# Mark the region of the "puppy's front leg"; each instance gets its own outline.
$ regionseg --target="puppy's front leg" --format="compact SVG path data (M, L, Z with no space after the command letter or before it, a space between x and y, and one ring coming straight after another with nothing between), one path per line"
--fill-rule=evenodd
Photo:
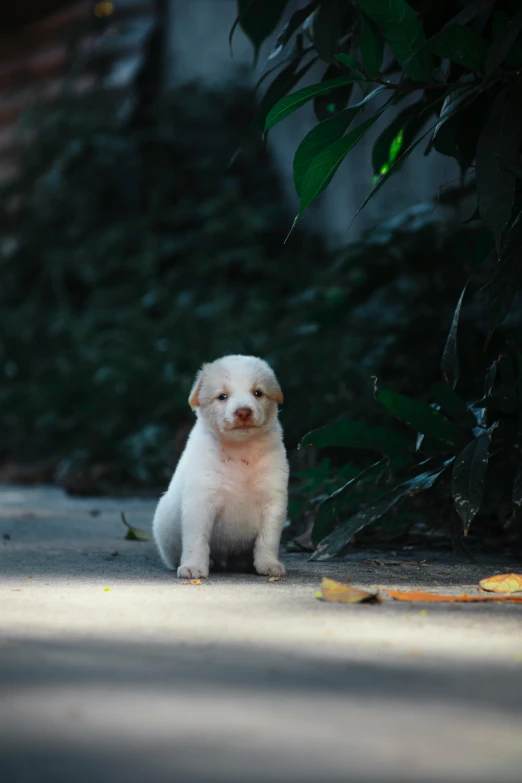
M213 506L198 500L188 500L183 503L181 520L182 532L182 549L181 564L177 571L178 578L195 578L208 577L209 571L210 540L212 529L216 516L216 510Z
M262 527L259 533L254 546L254 565L258 574L273 576L285 576L286 572L284 565L279 560L279 551L281 534L286 518L287 503L286 496L267 507L264 517Z

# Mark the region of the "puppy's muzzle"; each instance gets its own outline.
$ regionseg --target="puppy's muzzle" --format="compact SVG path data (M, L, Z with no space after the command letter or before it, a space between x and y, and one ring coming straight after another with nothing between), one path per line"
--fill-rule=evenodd
M248 424L252 418L253 412L251 408L245 407L240 407L235 412L235 416L239 423L244 424Z

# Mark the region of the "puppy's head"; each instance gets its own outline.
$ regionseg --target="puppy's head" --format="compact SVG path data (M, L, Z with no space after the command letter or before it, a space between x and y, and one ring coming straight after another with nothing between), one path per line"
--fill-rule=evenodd
M283 402L283 395L274 373L267 363L260 359L252 356L230 355L204 365L196 377L189 399L190 406L203 421L221 437L230 440L245 440L270 428L277 416L277 404Z

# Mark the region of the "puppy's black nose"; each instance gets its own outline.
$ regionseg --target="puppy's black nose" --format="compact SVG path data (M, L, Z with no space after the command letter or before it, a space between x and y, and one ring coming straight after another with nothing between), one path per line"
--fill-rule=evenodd
M252 409L247 407L242 407L244 408L238 408L235 412L235 416L239 419L243 421L245 421L249 419L252 415Z

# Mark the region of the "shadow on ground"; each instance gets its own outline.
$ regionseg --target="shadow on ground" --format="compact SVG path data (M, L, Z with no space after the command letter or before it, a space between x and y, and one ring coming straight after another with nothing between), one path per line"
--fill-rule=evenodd
M199 585L185 584L163 568L151 543L125 542L120 509L134 525L149 529L155 503L141 500L74 499L53 488L0 488L0 782L17 783L347 783L519 783L522 766L522 607L518 605L424 605L387 601L381 605L343 606L323 603L314 598L323 575L358 586L463 592L476 591L479 579L501 569L504 563L458 564L436 560L428 565L383 561L374 553L326 563L308 563L305 555L285 555L289 578L275 583L254 575L218 574Z
M425 667L416 660L374 663L361 660L333 660L324 655L302 651L286 654L275 645L262 650L250 649L248 645L227 644L225 627L221 645L77 640L4 640L0 646L3 726L0 736L0 777L18 783L115 783L134 783L190 780L196 783L249 783L320 781L375 783L497 780L518 782L522 752L520 748L520 672L495 665L453 665L447 661Z

